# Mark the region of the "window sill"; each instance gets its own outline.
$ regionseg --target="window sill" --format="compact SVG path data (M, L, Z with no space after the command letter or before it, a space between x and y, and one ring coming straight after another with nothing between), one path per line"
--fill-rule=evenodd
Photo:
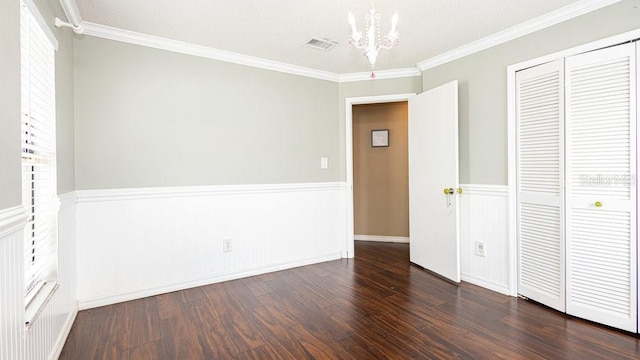
M27 305L25 309L25 330L29 330L39 315L46 306L52 297L59 286L56 282L51 281L51 282L46 283L39 289L37 293L33 298Z

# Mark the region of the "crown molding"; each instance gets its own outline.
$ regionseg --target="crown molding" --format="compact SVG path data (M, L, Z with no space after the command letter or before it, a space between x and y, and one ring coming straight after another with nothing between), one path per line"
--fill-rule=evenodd
M339 75L335 73L308 68L276 61L231 52L180 41L173 40L107 26L88 22L83 22L84 34L97 37L133 44L190 55L221 61L281 72L296 75L328 81L339 82Z
M169 51L237 64L312 78L340 83L345 82L365 81L417 76L421 76L421 72L417 67L377 71L375 79L370 79L370 72L340 74L308 68L290 64L231 52L180 41L172 40L164 38L83 21L84 34L107 39Z
M339 83L362 81L367 81L387 79L408 77L421 76L421 70L416 67L408 68L375 71L375 79L370 77L371 72L363 72L344 74L339 75Z
M431 58L418 63L415 68L407 68L377 71L374 79L370 79L370 72L339 74L256 57L217 49L116 28L84 21L80 24L88 35L133 44L226 62L312 78L340 83L389 79L406 77L421 76L421 72L504 43L615 3L622 0L583 0L542 16Z
M560 23L590 12L621 1L622 0L583 0L521 24L460 47L423 61L419 62L417 66L422 72L435 67L487 49Z

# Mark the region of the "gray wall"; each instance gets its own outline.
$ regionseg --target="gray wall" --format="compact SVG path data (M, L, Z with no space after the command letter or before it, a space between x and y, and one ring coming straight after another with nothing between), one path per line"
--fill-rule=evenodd
M20 2L4 0L0 4L0 73L0 151L0 209L21 205L20 125ZM75 190L74 175L73 86L73 43L70 30L57 30L53 25L54 15L65 17L57 0L34 0L40 11L59 41L59 48L56 54L56 91L58 178L58 194Z
M20 143L20 23L19 1L1 0L0 5L0 57L0 106L0 210L19 205L21 204Z
M640 0L626 0L529 35L423 72L423 89L427 90L455 79L459 80L459 97L460 174L460 183L489 184L507 184L507 178L507 66L593 41L640 28Z
M56 59L58 142L58 193L64 193L76 189L90 189L155 186L336 181L345 180L344 147L345 98L423 91L455 79L460 80L460 176L463 183L505 184L507 177L507 137L506 66L640 27L640 0L626 0L608 7L510 42L426 71L419 77L338 84L268 71L84 36L72 40L68 29L55 31L61 44ZM17 1L1 1L0 6L0 79L3 85L0 90L0 209L20 205L19 125L19 18ZM46 15L61 14L56 0L38 0L37 4ZM329 157L329 170L319 169L319 157ZM74 144L74 109L76 118L75 133L79 140Z
M330 82L259 69L87 36L77 37L74 45L75 73L76 188L93 189L230 184L321 182L341 180L337 159L339 146L338 99L338 84ZM320 169L320 157L329 157L329 169Z
M67 20L58 0L36 0L39 9L47 9L49 17L43 13L57 37L59 45L55 60L56 64L56 130L57 186L58 194L64 194L75 190L75 171L74 120L74 82L73 75L74 71L73 56L73 32L68 28L56 29L53 25L54 16ZM45 7L44 2L50 6ZM56 10L51 12L50 8Z

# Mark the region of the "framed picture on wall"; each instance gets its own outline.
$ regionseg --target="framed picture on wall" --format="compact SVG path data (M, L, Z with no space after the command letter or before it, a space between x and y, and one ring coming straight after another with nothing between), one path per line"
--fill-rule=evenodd
M371 133L371 147L388 147L389 145L389 130L387 129L380 129L376 130L372 130Z

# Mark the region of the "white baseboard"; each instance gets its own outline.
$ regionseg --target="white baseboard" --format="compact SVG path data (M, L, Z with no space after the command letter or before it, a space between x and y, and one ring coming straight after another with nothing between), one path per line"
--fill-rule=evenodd
M78 311L77 305L68 315L55 343L51 353L50 352L49 360L57 360L59 357L63 349L69 334L76 318Z
M480 278L475 277L467 274L461 274L461 280L493 291L509 296L510 296L510 291L508 287L502 284L493 283Z
M409 237L390 236L368 235L354 235L354 240L359 241L383 242L400 243L409 243Z
M293 262L280 264L263 268L197 279L180 283L174 284L127 293L110 295L78 300L78 306L79 310L83 310L132 300L171 292L233 280L299 267L329 261L336 260L341 258L341 254L330 254L325 256L316 258Z

